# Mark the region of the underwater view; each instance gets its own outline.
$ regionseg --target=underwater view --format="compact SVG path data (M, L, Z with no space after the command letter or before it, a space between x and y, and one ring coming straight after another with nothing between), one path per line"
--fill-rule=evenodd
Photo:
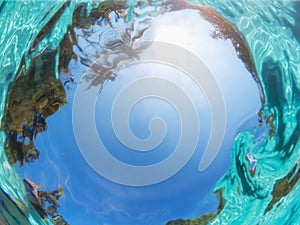
M117 0L91 1L13 0L0 2L0 94L0 225L83 225L228 225L300 225L300 4L298 0L169 0L121 1Z

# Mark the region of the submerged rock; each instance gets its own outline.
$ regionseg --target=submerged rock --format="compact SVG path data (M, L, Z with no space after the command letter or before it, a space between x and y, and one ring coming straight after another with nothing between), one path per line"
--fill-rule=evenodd
M21 166L25 162L30 162L38 158L39 152L34 145L34 139L38 133L40 133L47 129L46 118L54 113L63 105L67 102L65 91L61 82L55 75L56 67L55 61L56 51L44 51L33 58L27 71L22 63L14 81L10 86L6 101L6 105L3 117L1 123L1 129L6 132L6 138L5 149L9 162L13 164L19 161Z

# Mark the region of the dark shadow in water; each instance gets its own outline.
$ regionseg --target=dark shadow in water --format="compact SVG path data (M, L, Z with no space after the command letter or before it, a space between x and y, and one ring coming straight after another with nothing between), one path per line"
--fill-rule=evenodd
M7 1L2 1L4 2L0 2L0 15L6 5Z

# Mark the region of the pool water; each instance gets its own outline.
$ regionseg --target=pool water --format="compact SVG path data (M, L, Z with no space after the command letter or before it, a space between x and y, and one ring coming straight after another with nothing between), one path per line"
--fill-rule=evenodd
M156 1L146 3L128 2L126 7L115 1L119 8L111 11L107 17L94 17L89 26L76 20L76 15L83 17L85 7L89 11L96 7L93 3L38 1L9 1L0 3L1 23L1 90L2 94L0 114L6 119L9 106L15 122L24 115L26 131L24 142L31 143L30 134L39 153L38 160L20 166L17 162L13 164L6 148L12 135L13 125L3 129L1 136L1 189L0 224L65 224L64 220L71 224L167 224L187 224L179 218L186 219L209 215L211 224L300 224L299 195L299 89L299 33L297 29L299 4L293 1L227 1L194 1L181 9L182 1L164 3ZM21 117L6 99L18 99L26 92L20 104L27 108L31 91L24 92L18 85L25 87L25 81L16 75L34 66L42 68L45 63L52 77L45 86L37 81L35 92L39 93L39 88L53 90L46 102L44 94L34 103L41 109L46 105L49 109L44 116L31 109ZM140 94L147 90L158 91L174 101L151 94L146 94L136 102L129 112L128 123L133 135L129 137L126 123L118 130L113 123L128 115L118 110L114 118L111 112L120 93L135 82L141 85L132 95ZM149 177L143 175L142 170L170 159L185 133L179 131L185 121L193 121L189 128L196 130L188 132L188 144L196 142L191 158L183 154L178 160L179 169L166 172L162 170L151 173ZM40 191L53 190L64 186L64 195L57 198L60 207L45 216L33 204L34 194L24 187L23 178L29 178L44 187L37 187ZM206 66L213 76L214 86L198 85L196 81L189 78L189 69L179 67L188 63L192 56L196 56ZM155 59L164 59L163 45L158 49L150 50L153 42L178 46L183 56L175 66L156 60L141 61L152 55L158 53ZM99 137L111 156L131 167L132 174L114 167L101 154L90 157L85 151L96 149ZM223 22L199 12L199 4L213 8L232 24L221 30ZM182 89L191 103L191 109L186 109L190 118L186 119L180 113L181 105L176 105ZM205 153L207 146L220 141L220 150L210 161ZM154 133L149 125L153 117L165 120ZM52 31L48 35L40 36L40 43L35 38L48 22ZM212 141L211 133L217 127L225 128L218 139ZM130 51L118 43L127 37L129 31ZM140 141L158 138L157 133L165 135L160 142ZM66 32L73 46L62 45ZM23 73L36 79L44 72ZM234 25L239 35L225 33ZM213 105L219 89L223 100ZM58 100L52 96L59 98L59 108L49 102ZM166 81L171 82L176 86L164 86L160 85ZM28 124L30 120L34 121L34 134ZM192 110L198 117L198 121L192 119ZM10 90L17 87L13 98ZM203 161L211 164L201 168ZM95 124L94 130L89 127L90 122ZM70 59L68 50L75 52ZM29 151L31 157L36 156L34 151ZM206 223L204 216L197 220ZM147 81L143 87L139 80ZM184 108L190 105L184 100ZM215 124L218 119L224 124ZM22 139L22 135L18 134L16 138ZM210 16L215 11L207 11ZM95 75L96 69L101 76ZM97 139L92 139L96 133Z

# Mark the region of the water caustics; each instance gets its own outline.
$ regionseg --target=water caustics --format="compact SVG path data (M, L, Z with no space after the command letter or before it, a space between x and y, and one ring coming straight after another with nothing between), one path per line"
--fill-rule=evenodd
M217 1L203 0L198 1L194 0L187 5L184 1L169 1L163 4L159 1L150 1L144 4L138 12L142 14L147 12L142 11L148 7L158 14L165 10L174 11L188 8L197 11L198 4L213 8L237 28L249 49L250 55L233 36L226 36L226 30L215 15L213 10L202 16L217 27L216 38L230 38L238 55L261 88L261 99L263 107L259 114L261 125L248 131L243 131L237 135L231 153L231 162L228 171L217 183L214 189L219 195L219 205L218 212L213 214L207 214L211 224L296 224L300 222L299 180L300 114L299 108L300 98L300 84L299 67L300 57L299 16L300 4L296 1L256 1L244 0L240 1L224 0ZM76 43L74 29L70 29L70 25L78 20L73 14L75 9L80 11L79 15L84 17L83 5L77 2L25 1L4 1L0 3L1 54L1 75L0 90L2 95L0 113L3 116L10 83L17 77L19 65L23 63L28 67L31 61L36 62L32 57L27 57L25 63L22 57L42 51L54 51L57 67L67 73L69 62L75 57L82 64L103 72L107 77L100 79L94 76L92 72L86 76L86 81L91 81L92 87L102 85L107 80L113 80L115 75L111 72L110 67L100 68L89 59L81 55L81 44L85 45L83 38ZM0 224L45 224L45 219L29 203L22 180L18 174L16 167L10 165L5 153L6 133L1 132L0 142L1 188ZM64 57L58 62L59 55L54 50L59 47L64 35L68 35L71 45L77 56L68 52L61 53L71 57ZM130 1L126 7L127 21L133 20L137 13L134 9L139 2ZM114 23L104 11L103 18L95 18L95 22L100 25ZM91 41L92 45L83 50L97 58L99 53L93 51L99 47ZM116 61L121 62L130 59L130 53L134 58L140 55L126 48L127 54ZM65 77L63 81L67 89L77 82L71 77ZM118 48L119 42L110 43L105 41L100 44L102 49L107 48L106 44ZM51 22L47 28L50 34L45 36L39 31L46 26L47 20ZM120 3L116 9L115 20L122 12L124 5ZM42 119L39 115L35 114L38 126L37 130L42 129ZM171 221L169 224L185 224L185 220ZM53 220L48 220L48 224L55 223L57 217L53 216ZM36 105L42 107L48 104L43 101ZM110 206L109 198L102 206ZM51 75L59 77L58 70ZM57 21L50 18L56 14ZM48 96L54 97L59 94L53 95L52 91ZM79 23L77 25L83 27L88 25ZM134 38L139 39L138 35L131 34ZM39 43L33 41L37 35ZM147 29L147 19L143 28ZM111 60L109 57L100 60ZM92 19L95 12L91 11ZM198 220L204 221L205 216ZM91 3L86 6L91 9ZM108 212L102 211L103 216ZM77 29L77 36L81 31ZM66 47L65 51L72 51ZM33 184L32 191L36 188ZM144 35L142 27L140 31ZM165 212L159 212L162 216Z

